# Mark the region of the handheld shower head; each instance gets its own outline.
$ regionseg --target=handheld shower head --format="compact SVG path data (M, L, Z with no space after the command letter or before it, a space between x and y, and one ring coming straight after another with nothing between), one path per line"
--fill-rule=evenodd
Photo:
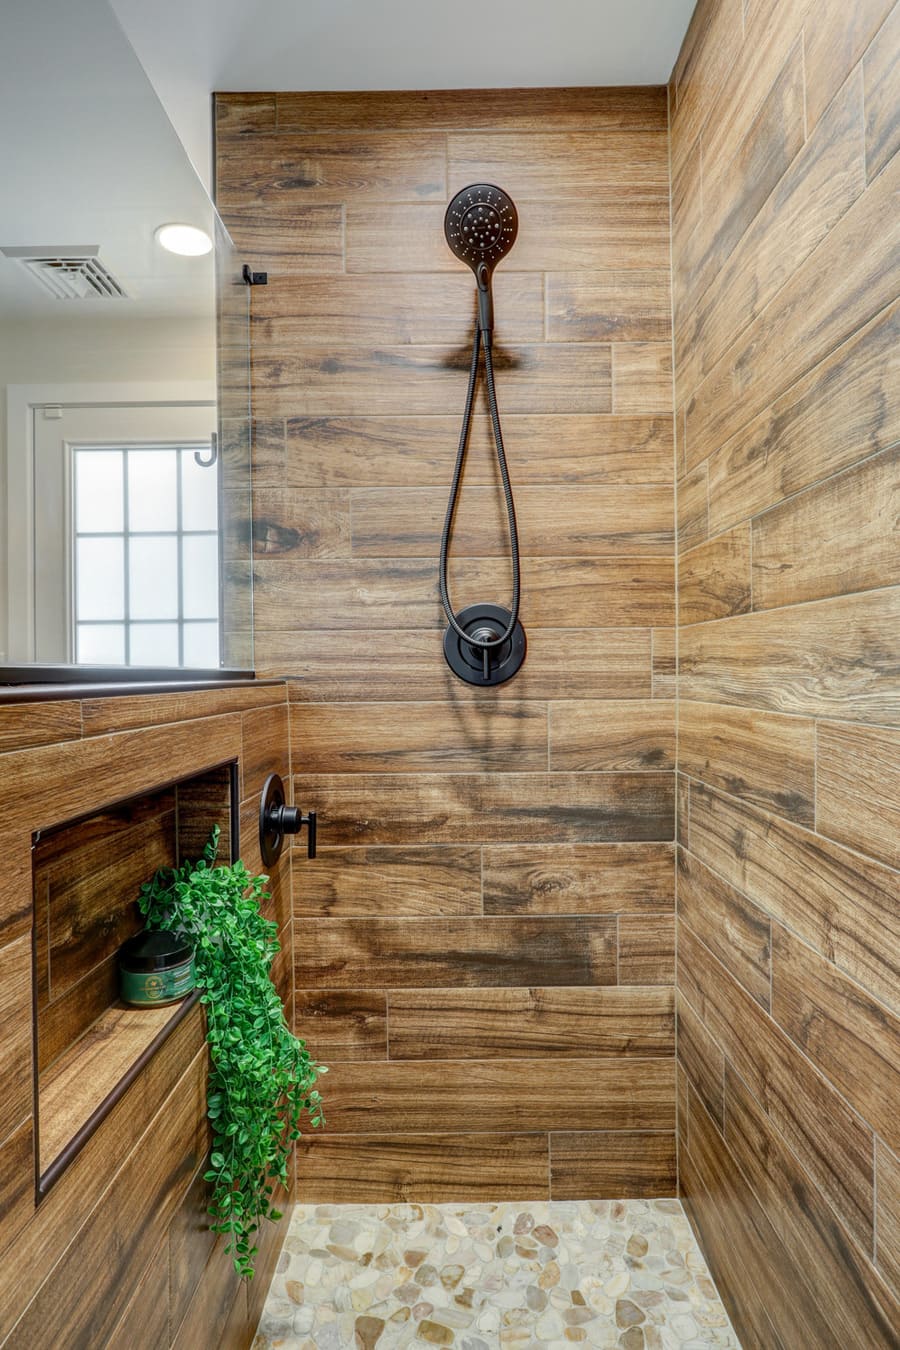
M488 342L493 328L493 312L491 280L494 267L511 249L516 239L518 224L516 209L510 197L495 185L481 183L469 186L458 193L449 203L444 220L445 237L452 251L474 271L478 288L479 312L479 328Z

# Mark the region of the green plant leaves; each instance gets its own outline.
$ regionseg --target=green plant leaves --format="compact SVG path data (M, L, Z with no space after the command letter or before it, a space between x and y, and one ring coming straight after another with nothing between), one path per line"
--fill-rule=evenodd
M266 897L267 876L251 876L241 860L229 865L215 864L220 830L215 827L199 861L160 871L141 888L139 903L149 928L168 928L185 935L193 945L197 980L207 1015L207 1035L211 1062L207 1106L214 1141L205 1178L212 1184L210 1230L229 1235L227 1247L239 1274L250 1279L257 1249L248 1242L262 1220L282 1217L272 1204L273 1180L286 1184L288 1163L304 1112L315 1129L323 1123L321 1099L314 1085L325 1067L315 1064L304 1043L291 1034L269 972L278 949L277 926L260 915L260 901Z

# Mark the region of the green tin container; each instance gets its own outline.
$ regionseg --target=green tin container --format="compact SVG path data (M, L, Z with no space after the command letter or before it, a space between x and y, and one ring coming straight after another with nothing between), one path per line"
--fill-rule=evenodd
M183 937L166 930L145 930L123 943L119 951L120 991L122 1002L135 1007L155 1007L178 1001L192 991L195 985L195 978L192 948Z

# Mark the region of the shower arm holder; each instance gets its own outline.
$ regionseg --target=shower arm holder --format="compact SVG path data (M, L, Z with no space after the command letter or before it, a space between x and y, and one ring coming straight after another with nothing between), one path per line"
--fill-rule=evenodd
M478 326L485 347L491 345L494 320L491 273L485 263L481 262L475 272L477 286Z

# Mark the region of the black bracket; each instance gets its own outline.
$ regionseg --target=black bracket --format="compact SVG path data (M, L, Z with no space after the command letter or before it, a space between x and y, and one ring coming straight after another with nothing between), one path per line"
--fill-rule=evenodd
M273 866L280 856L286 835L298 834L305 824L307 828L307 856L311 859L316 858L317 832L316 812L310 812L304 816L298 807L286 805L283 780L278 774L270 774L265 782L261 797L259 824L259 838L262 861L265 867Z
M242 278L245 283L252 286L263 285L267 285L268 281L268 274L264 271L253 271L248 264L244 264L242 268Z

